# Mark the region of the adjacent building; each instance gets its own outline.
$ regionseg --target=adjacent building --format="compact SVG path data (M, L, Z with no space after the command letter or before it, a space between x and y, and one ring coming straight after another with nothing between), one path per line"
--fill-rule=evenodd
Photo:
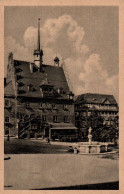
M77 129L75 126L75 122L73 93L70 91L63 69L60 65L58 56L56 56L53 62L53 65L48 65L43 63L43 52L40 47L40 20L38 20L38 34L37 49L34 50L34 63L25 61L15 60L11 52L8 57L7 76L4 81L5 85L4 93L5 105L4 111L5 109L4 117L5 115L5 134L16 135L21 138L24 137L36 137L42 136L51 138L66 139L77 138Z
M114 120L118 115L118 105L113 95L100 94L86 93L81 95L80 95L76 97L75 104L75 119L76 125L79 129L79 131L81 127L83 127L81 123L82 123L83 118L90 116L93 111L94 113L94 111L104 119L104 124L109 125L113 125Z

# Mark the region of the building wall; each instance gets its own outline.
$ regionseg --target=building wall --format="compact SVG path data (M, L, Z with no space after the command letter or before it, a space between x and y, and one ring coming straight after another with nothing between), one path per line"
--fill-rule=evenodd
M58 118L58 122L64 122L64 116L68 116L68 122L70 122L75 123L74 112L74 104L68 104L67 106L67 110L65 110L63 109L63 105L65 105L65 103L57 104L59 103L48 103L50 102L43 103L42 101L42 108L40 105L41 103L39 102L31 102L27 101L27 103L30 103L29 108L26 108L26 102L21 103L17 105L17 112L19 112L22 114L31 116L29 115L34 114L41 116L41 119L43 115L46 116L47 119L45 120L48 122L53 122L53 116L57 116ZM54 108L52 108L52 104L56 105L56 109ZM20 111L21 108L21 112Z
M10 104L7 108L5 105L4 110L4 122L5 132L4 130L5 135L8 134L10 134L12 136L19 134L18 133L16 125L17 125L16 119L15 106L16 108L15 103L15 99L13 98L6 98L5 96L5 101L8 100ZM8 116L9 120L7 123L6 120Z
M46 116L46 122L50 122L50 123L54 122L53 117L56 116L58 117L57 122L59 123L64 122L64 118L65 116L68 117L66 122L69 122L75 124L74 108L74 104L71 100L71 103L69 104L62 101L61 102L61 103L54 100L54 103L46 101L46 99L44 103L43 99L40 99L36 100L36 99L28 100L24 98L18 99L16 102L15 98L6 98L5 96L5 101L8 100L9 102L9 107L6 107L5 105L5 111L4 118L9 117L9 121L7 124L5 121L5 134L7 134L7 130L8 130L10 135L18 135L18 122L23 119L25 115L27 115L29 116L34 114L36 116L40 116L42 120L42 116ZM68 109L64 110L63 107L66 103ZM56 107L56 109L52 107L53 103ZM26 107L26 104L29 103L29 107ZM36 101L34 102L32 102L32 100ZM42 108L41 106L42 103Z
M81 125L80 124L82 117L85 117L90 116L93 111L95 111L101 116L104 118L104 124L111 125L112 125L113 122L112 121L118 114L118 105L116 104L94 104L82 103L78 103L80 104L75 104L75 113L76 117L75 118L75 122L77 126L77 127Z

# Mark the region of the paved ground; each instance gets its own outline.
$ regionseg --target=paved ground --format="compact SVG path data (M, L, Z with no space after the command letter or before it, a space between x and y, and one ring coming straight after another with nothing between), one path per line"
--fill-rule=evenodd
M18 190L41 189L48 189L57 188L66 187L84 185L103 183L117 182L119 180L118 171L118 160L107 159L103 158L98 158L98 156L89 156L69 154L13 154L8 154L12 159L4 161L5 165L4 170L5 168L5 189L10 190Z

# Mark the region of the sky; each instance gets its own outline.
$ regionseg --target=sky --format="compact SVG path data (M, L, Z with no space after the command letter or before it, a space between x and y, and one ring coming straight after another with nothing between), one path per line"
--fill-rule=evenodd
M45 64L54 65L53 61L56 54L60 59L60 64L63 64L65 73L71 90L77 95L84 93L94 93L113 94L118 102L118 88L119 82L118 78L119 68L119 56L118 23L118 7L110 6L73 6L45 6L23 7L7 7L6 5L4 12L4 46L5 75L6 77L6 68L8 61L8 56L9 52L13 52L14 58L15 59L33 62L34 59L33 52L37 45L37 22L40 17L40 25L41 47L43 51L43 63Z

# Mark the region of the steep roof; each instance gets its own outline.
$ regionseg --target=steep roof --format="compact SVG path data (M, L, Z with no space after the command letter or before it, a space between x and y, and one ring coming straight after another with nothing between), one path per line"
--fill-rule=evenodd
M12 95L10 96L15 95L14 89L12 83L12 81L11 81L5 85L4 90L4 94L7 95Z
M56 56L54 59L54 61L59 61L59 58Z
M66 99L67 94L69 91L69 89L64 72L62 67L59 67L47 65L43 64L43 70L42 72L38 72L36 68L34 63L31 63L33 66L33 73L31 73L30 69L30 62L22 61L18 60L14 60L14 64L16 75L17 80L19 89L19 94L20 96L35 97L41 97L40 87L41 83L45 81L47 78L48 84L54 86L54 90L55 89L62 87L65 93L64 95ZM32 91L28 91L28 87L31 83L32 85L33 90ZM61 97L61 96L62 95L58 96ZM63 99L63 94L62 97Z
M75 101L75 104L88 103L100 104L104 103L117 104L117 103L113 95L101 94L85 93L87 94L82 94L78 96L77 97Z

